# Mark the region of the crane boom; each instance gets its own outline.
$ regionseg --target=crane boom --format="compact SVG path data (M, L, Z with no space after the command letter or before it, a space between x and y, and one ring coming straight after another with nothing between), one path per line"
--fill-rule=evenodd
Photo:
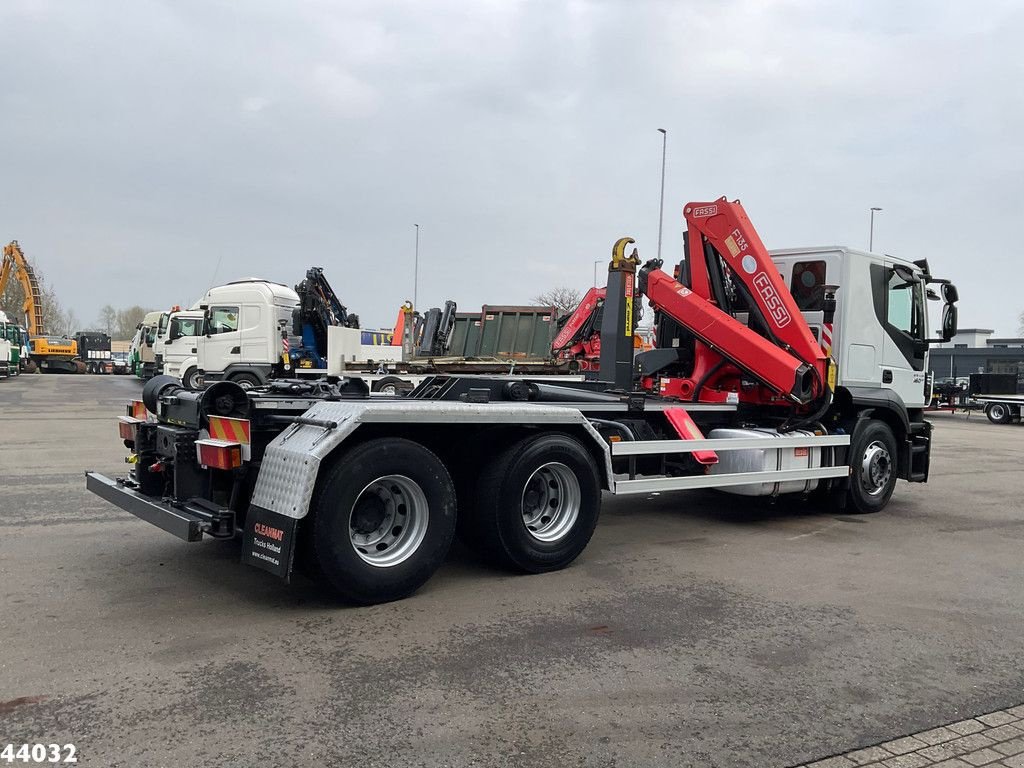
M45 336L41 295L38 282L33 270L24 255L17 240L13 240L3 248L2 266L0 264L0 293L1 295L12 277L20 282L24 296L22 309L26 326L31 336Z
M828 395L829 358L821 348L740 203L722 198L713 202L690 203L685 206L687 256L685 286L660 270L661 260L648 261L640 271L639 286L658 310L685 328L695 337L692 374L679 382L679 393L695 400L719 377L738 369L794 403L806 404ZM746 311L747 323L742 322L734 315Z

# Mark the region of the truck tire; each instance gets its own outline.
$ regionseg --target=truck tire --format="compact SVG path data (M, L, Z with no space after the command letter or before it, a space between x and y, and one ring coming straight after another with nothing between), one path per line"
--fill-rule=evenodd
M866 514L881 511L887 505L895 487L898 477L896 440L890 427L880 420L871 420L855 438L850 451L851 472L846 511L859 514Z
M200 390L200 381L201 381L197 367L193 366L186 370L182 378L182 386L189 390Z
M386 376L373 384L372 391L387 395L396 396L400 395L413 389L410 383L396 376Z
M1009 423L1012 419L1012 414L1011 410L1007 405L1000 403L990 403L985 406L985 413L988 420L994 424L1004 424Z
M231 376L229 380L239 385L242 389L247 391L259 387L263 384L256 375L248 373L239 373Z
M596 526L601 507L601 489L598 470L593 458L580 442L570 436L558 433L549 433L523 439L487 464L477 480L470 531L472 540L485 556L501 565L529 573L540 573L561 569L573 562L586 547Z
M451 477L441 460L424 446L404 438L380 438L358 445L340 456L317 492L313 507L312 539L308 551L313 555L315 572L347 600L361 604L377 604L405 598L424 584L442 564L452 543L456 524L456 497Z

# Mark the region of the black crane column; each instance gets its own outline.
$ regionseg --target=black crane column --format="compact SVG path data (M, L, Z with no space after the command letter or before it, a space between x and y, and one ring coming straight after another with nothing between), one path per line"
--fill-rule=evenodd
M632 238L625 237L619 239L613 247L612 257L608 270L608 280L601 327L600 379L606 381L613 382L616 388L631 391L633 387L634 331L634 298L636 278L636 270L639 260L635 247L629 257L624 256L626 246L635 242Z

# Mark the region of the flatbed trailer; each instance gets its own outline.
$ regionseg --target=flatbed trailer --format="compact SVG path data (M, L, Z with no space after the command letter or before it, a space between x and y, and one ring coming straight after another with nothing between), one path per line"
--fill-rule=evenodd
M995 424L1003 424L1020 421L1024 404L1024 395L976 395L972 399L981 405L984 409L985 414L989 421Z

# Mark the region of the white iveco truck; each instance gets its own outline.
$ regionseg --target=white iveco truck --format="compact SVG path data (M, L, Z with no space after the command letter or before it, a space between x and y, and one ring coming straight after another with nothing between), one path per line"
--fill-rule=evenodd
M686 205L686 257L672 277L656 259L642 265L621 239L612 251L601 331L601 382L554 383L494 376L435 375L404 397L371 397L363 379L331 377L315 381L278 381L247 391L231 381L218 381L203 392L187 392L169 378L152 380L119 423L119 433L132 453L130 474L117 480L87 472L87 488L133 514L188 541L242 536L242 561L287 579L298 567L355 602L377 603L414 593L441 565L456 533L490 562L533 574L564 568L585 550L598 521L603 491L630 496L710 488L733 494L733 505L752 495L806 499L813 508L869 513L885 509L899 480L927 482L933 432L922 411L928 402L928 344L951 338L956 327L956 288L931 275L928 264L841 248L802 249L768 254L739 203L722 200ZM647 298L655 308L658 348L638 354L633 351L634 303ZM208 309L226 335L258 322L240 302L222 313ZM928 312L929 284L939 284L944 302L941 338L930 338Z

